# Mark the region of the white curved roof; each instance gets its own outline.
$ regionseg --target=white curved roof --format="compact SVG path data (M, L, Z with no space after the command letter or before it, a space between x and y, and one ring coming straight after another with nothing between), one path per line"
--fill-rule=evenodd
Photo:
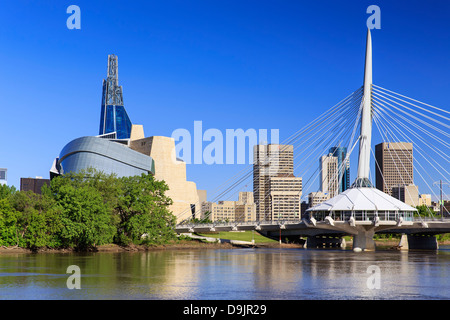
M349 211L353 210L358 211L386 211L417 211L416 209L393 197L375 188L351 188L326 201L307 210L308 211Z

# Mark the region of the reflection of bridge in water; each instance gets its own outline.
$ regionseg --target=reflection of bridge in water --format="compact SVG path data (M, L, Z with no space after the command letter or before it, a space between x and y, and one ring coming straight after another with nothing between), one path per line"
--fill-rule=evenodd
M343 235L353 235L353 250L375 250L373 236L377 233L403 233L409 241L402 241L402 246L412 248L437 249L437 244L435 234L450 233L450 219L444 219L441 203L441 219L436 219L430 209L432 219L427 219L418 215L418 209L405 203L407 198L412 196L406 187L414 182L412 174L404 166L413 167L412 160L406 154L407 148L402 141L410 141L415 138L415 153L421 155L427 164L425 168L414 158L414 169L430 189L430 170L436 170L438 179L449 182L448 164L450 160L449 112L401 95L372 84L372 43L370 31L368 29L366 47L364 85L329 111L331 115L327 118L320 117L304 130L305 134L314 136L311 131L315 130L320 132L317 138L305 137L311 147L323 141L325 132L332 137L329 143L346 144L349 151L333 177L325 176L331 173L320 172L331 181L340 181L343 168L355 146L359 143L357 178L350 188L325 201L306 210L301 220L285 220L280 217L277 221L239 222L203 224L180 223L176 228L177 233L234 230L257 230L271 237L307 237L307 247L313 247L340 242ZM374 152L371 144L372 138L372 122L377 127L383 142L390 143L395 141L403 148L388 159L397 167L395 173L403 180L401 184L405 189L403 202L375 188L370 179L370 157ZM380 173L382 182L386 184L380 165L375 158L377 173L377 184ZM241 177L232 182L233 187L243 180ZM424 149L428 147L433 153L431 157ZM355 135L358 125L360 129L359 138ZM315 154L317 146L309 153ZM430 138L431 142L425 141L424 137Z

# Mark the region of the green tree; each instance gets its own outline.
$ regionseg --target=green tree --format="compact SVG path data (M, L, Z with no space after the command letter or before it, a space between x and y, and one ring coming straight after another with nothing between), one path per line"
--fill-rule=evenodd
M19 240L18 242L16 223L17 225L17 213L10 203L8 198L0 199L0 246L14 246L19 245Z
M52 197L46 192L42 195L33 193L32 191L19 191L10 196L10 201L17 214L17 221L16 228L20 246L32 249L36 249L42 247L57 247L61 244L59 240L58 233L62 227L61 221L60 208Z
M416 209L419 211L414 215L422 217L427 217L432 216L432 209L428 207L425 205L421 205L416 207Z
M16 188L13 186L11 186L11 187L5 184L0 184L0 199L4 199L8 197L16 192Z
M61 240L63 245L80 249L84 249L104 244L111 243L115 234L116 230L112 220L112 216L99 191L88 185L76 186L67 184L60 187L58 191L57 198L58 205L61 207L61 216L62 228L60 234Z
M126 177L120 178L122 192L119 198L118 204L115 211L119 219L118 230L116 241L122 244L128 244L131 242L137 244L143 243L152 244L163 243L175 239L174 229L176 221L176 217L168 210L168 206L172 204L172 200L164 194L168 189L167 184L163 181L156 181L152 175L143 174L140 176Z

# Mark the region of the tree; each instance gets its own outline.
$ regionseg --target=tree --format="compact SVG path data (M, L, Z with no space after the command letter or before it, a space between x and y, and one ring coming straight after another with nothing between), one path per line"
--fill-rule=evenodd
M16 192L16 188L13 186L9 187L8 185L4 184L0 184L0 199L4 199L8 197Z
M10 202L17 214L17 221L16 226L17 232L17 236L22 247L33 249L44 247L55 247L60 245L58 234L62 227L61 222L60 208L52 197L46 191L42 195L33 193L32 191L19 191L10 196Z
M416 206L417 211L418 209L417 216L424 217L428 217L433 215L432 210L432 209L425 205L419 205L421 206Z
M166 242L175 238L174 228L176 221L176 217L168 210L168 206L172 204L172 200L164 194L168 189L167 184L163 181L156 181L152 175L143 174L140 176L126 177L120 178L122 192L119 198L118 204L115 211L120 220L118 227L117 242L124 244L128 244L132 242L136 244L143 243L149 243L153 244Z
M18 242L16 223L17 225L17 213L11 205L8 198L0 199L0 246L12 246L19 245L19 240Z
M99 191L91 186L87 185L76 187L69 184L61 187L58 191L58 203L61 208L61 221L63 226L60 233L62 244L69 247L74 247L78 249L84 249L112 242L116 230L112 220L112 216Z

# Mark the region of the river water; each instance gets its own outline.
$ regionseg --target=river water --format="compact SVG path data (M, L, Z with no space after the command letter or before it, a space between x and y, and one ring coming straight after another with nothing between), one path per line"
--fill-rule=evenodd
M119 299L214 300L241 300L356 299L450 299L450 246L443 246L439 251L395 251L383 250L356 253L350 250L276 249L219 249L173 250L146 252L106 253L84 253L0 254L0 299ZM68 267L74 265L79 267L79 273L66 273ZM68 289L67 283L80 285L80 289Z

